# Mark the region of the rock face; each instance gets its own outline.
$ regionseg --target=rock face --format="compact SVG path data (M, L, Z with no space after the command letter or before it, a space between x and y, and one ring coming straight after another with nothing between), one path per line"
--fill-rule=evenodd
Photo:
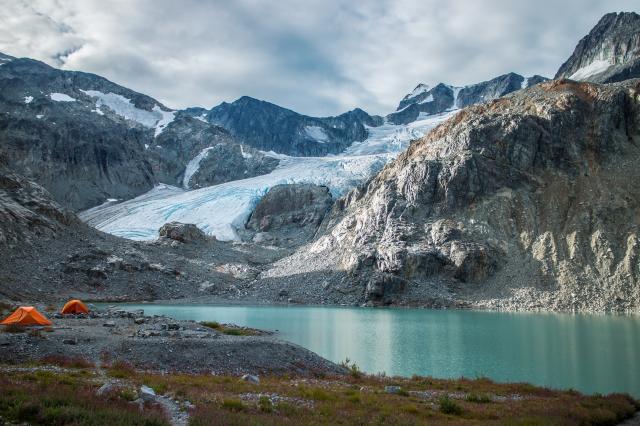
M394 113L387 115L387 120L395 124L405 124L415 121L420 114L434 115L448 110L459 108L492 100L521 89L531 87L549 79L537 75L527 78L514 73L509 73L495 78L491 80L463 87L456 87L441 83L432 88L424 84L419 84L412 93L405 96Z
M279 262L263 278L307 275L354 286L354 302L425 304L435 306L475 306L527 309L640 310L640 260L638 256L638 230L640 226L640 167L640 80L605 86L561 80L541 84L485 104L467 108L416 142L363 188L355 190L339 201L322 226L328 232L303 250Z
M555 78L568 78L576 80L603 83L616 82L640 77L640 15L632 12L624 13L610 13L604 16L590 32L587 36L581 39L570 58L561 66L556 74Z
M159 231L159 236L184 243L192 243L200 241L206 241L208 238L195 224L187 224L176 222L171 222L162 226Z
M315 234L320 224L333 203L332 197L327 187L308 184L289 184L273 186L260 201L253 212L247 223L246 228L251 231L254 241L261 243L266 243L284 246L296 246L311 239Z
M223 103L207 111L201 108L191 108L185 111L191 115L228 129L234 137L243 143L259 150L268 151L298 156L321 156L342 151L354 142L364 140L367 136L365 125L379 125L383 120L379 117L373 117L359 109L348 112L336 117L316 118L303 115L271 103L245 96L231 103Z
M0 247L12 247L46 236L54 236L57 232L70 225L81 226L80 221L70 212L66 210L53 200L48 192L40 186L11 171L6 167L5 160L0 156Z
M4 55L0 59L0 153L4 155L14 171L41 184L64 206L79 210L100 204L109 198L128 199L147 191L160 182L181 187L187 166L202 150L212 147L227 146L226 151L237 152L240 147L225 129L193 118L187 114L170 110L156 100L113 83L97 75L59 70L40 62L28 59L17 59ZM201 178L201 186L211 182L219 183L237 178L238 169L246 177L272 170L277 164L276 160L262 156L250 160L222 155L210 171L216 179Z

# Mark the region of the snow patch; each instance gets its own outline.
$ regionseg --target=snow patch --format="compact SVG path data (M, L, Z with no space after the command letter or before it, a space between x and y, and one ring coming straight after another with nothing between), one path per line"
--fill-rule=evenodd
M208 152L214 147L210 147L202 149L198 155L191 160L189 162L186 166L183 179L183 186L185 189L189 189L189 183L194 174L199 170L200 163L208 154Z
M595 60L587 65L579 69L570 76L569 75L569 79L576 80L583 80L594 75L599 74L605 71L612 65L609 60Z
M254 157L253 156L251 153L245 152L242 145L240 145L240 149L242 157L246 159L250 159Z
M33 100L34 99L33 96L25 96L24 99L24 103L27 104L31 103Z
M203 122L208 123L208 122L206 118L206 113L203 113L202 115L194 117L195 118Z
M41 114L37 114L39 115L36 115L37 120L38 119L41 119L45 116Z
M325 143L329 140L328 136L325 132L324 129L318 126L305 126L304 131L307 136L312 139L320 143Z
M461 91L464 87L460 87L450 86L449 87L453 92L453 98L454 102L453 103L453 107L450 109L453 110L459 108L459 100L458 98Z
M430 94L428 97L418 103L422 104L430 102L433 102L434 100L433 94Z
M54 92L49 95L51 100L58 102L72 102L76 101L76 99L71 97L67 94Z
M138 108L127 97L113 93L105 93L93 90L81 90L81 91L91 97L96 98L96 110L100 110L101 106L106 106L116 114L128 120L136 122L148 128L155 128L155 136L157 137L175 118L175 111L164 111L157 105L150 111Z
M521 85L521 89L523 89L527 88L529 80L529 78L524 78L524 79Z

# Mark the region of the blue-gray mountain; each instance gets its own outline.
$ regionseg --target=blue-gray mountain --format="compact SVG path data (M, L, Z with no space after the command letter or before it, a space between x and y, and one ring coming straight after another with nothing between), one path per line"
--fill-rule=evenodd
M589 33L579 42L570 58L561 66L556 74L555 78L568 78L576 80L603 83L622 81L627 79L640 77L640 15L633 12L607 13Z
M548 79L538 75L527 78L515 73L508 73L487 81L463 87L456 87L441 83L432 88L425 84L420 84L409 94L404 97L397 108L396 112L387 115L387 120L396 124L405 124L415 121L420 114L432 115L456 108L463 108L467 106L492 100L521 89L531 87Z
M201 108L188 108L185 113L223 127L239 140L248 145L264 151L270 151L295 156L322 156L339 153L356 141L363 141L367 136L366 126L377 126L382 124L382 118L375 116L371 116L359 108L335 117L316 118L307 116L265 101L244 96L231 103L223 103L209 110Z

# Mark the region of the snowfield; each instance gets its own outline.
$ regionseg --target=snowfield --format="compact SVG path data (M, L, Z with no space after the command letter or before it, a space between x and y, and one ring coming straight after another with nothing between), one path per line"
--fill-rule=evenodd
M94 90L80 90L91 98L97 98L94 112L102 115L101 107L106 106L116 114L128 120L136 122L148 128L154 128L156 137L175 119L175 111L164 111L156 104L151 111L138 108L127 97L113 93L105 93Z
M431 129L457 112L451 111L439 115L423 117L408 125L385 125L369 128L369 139L354 144L341 154L327 157L290 157L285 155L264 153L281 159L278 167L269 174L225 183L191 191L162 184L137 198L116 204L110 203L95 207L80 214L82 220L102 231L133 240L152 240L157 238L159 228L167 222L176 221L195 224L207 234L222 240L238 240L237 229L242 228L260 199L272 186L280 184L307 183L327 186L334 197L338 197L374 175L408 146L409 142L424 135ZM196 173L200 160L208 153L203 151L188 164L185 178Z
M569 79L576 80L583 80L595 75L601 73L605 71L612 65L609 60L595 60L587 65L579 69L569 77Z

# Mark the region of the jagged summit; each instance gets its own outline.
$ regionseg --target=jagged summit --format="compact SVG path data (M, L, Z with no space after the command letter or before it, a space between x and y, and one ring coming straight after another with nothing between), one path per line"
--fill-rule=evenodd
M621 81L640 76L640 15L634 12L622 12L605 14L588 35L581 39L569 59L561 66L554 78L568 78L581 81L588 81L602 83Z
M448 110L464 107L498 98L515 91L533 86L548 79L538 75L527 78L512 72L494 78L490 80L462 87L458 87L444 83L440 83L433 87L421 83L410 93L403 98L395 112L386 116L389 122L397 124L406 124L417 120L421 114L431 115L441 113Z

